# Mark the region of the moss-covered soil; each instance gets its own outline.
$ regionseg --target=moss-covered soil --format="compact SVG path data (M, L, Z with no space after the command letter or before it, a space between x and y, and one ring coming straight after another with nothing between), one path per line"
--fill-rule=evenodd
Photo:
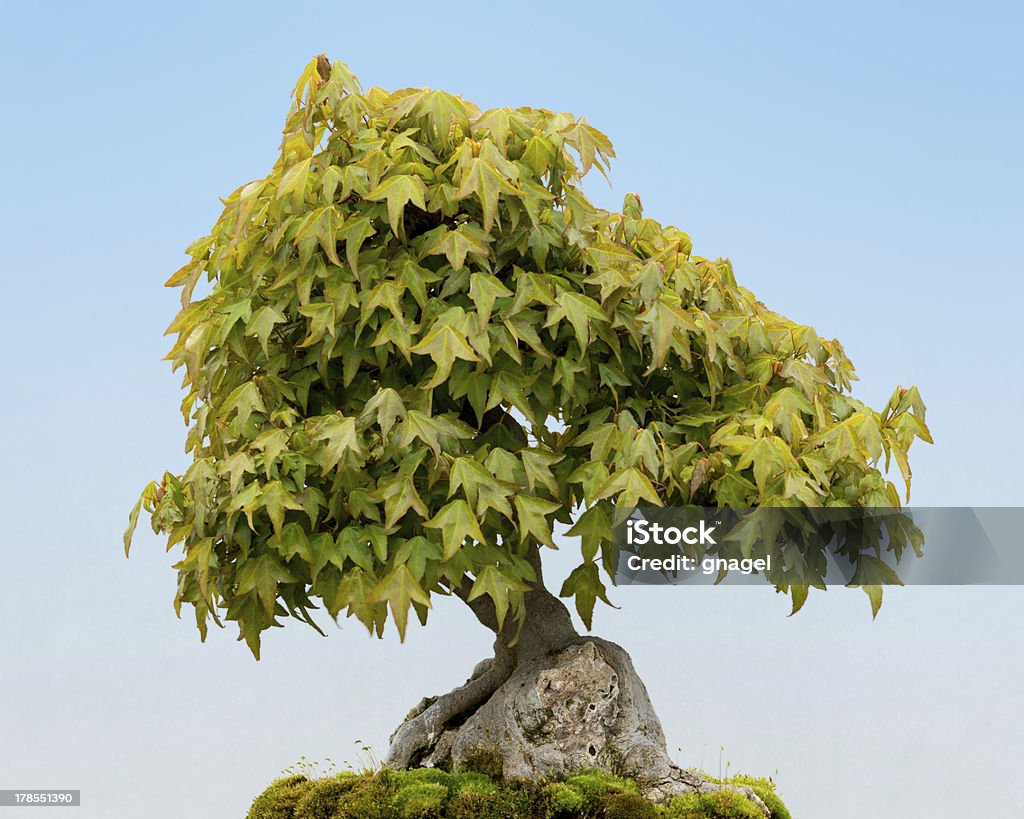
M682 796L657 807L644 799L633 781L594 771L584 772L560 782L532 786L515 783L503 783L479 773L450 774L433 768L407 771L346 772L339 775L311 780L303 776L290 776L273 782L252 804L246 819L661 819L762 819L760 812L744 797L732 791ZM770 808L772 819L790 819L790 815L777 795L773 781L738 775L727 782L752 788Z

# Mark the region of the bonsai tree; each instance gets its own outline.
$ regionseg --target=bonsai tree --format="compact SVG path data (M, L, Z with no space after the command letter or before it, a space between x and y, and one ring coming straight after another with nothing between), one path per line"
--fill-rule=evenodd
M627 653L615 644L576 632L566 606L544 584L542 567L557 523L565 524L581 560L560 588L588 628L615 567L612 528L615 509L641 506L900 506L900 496L879 465L894 460L910 489L907 451L915 438L929 440L918 390L898 388L880 413L849 396L854 370L840 343L771 311L738 283L728 260L696 257L688 234L643 216L640 197L629 193L619 214L594 207L579 187L588 171L606 172L614 148L604 134L576 116L533 108L481 110L459 97L430 89L364 90L346 66L320 56L308 65L298 81L277 160L269 174L232 192L210 234L189 247L190 260L167 283L181 289L182 308L167 331L177 337L168 359L183 369L189 469L148 485L130 516L126 552L141 509L150 513L153 529L182 549L175 606L192 605L203 638L210 622L233 621L258 660L261 633L291 616L320 631L313 612L353 616L379 637L390 619L403 638L411 613L424 625L438 597L461 600L494 636L494 652L453 692L421 701L394 734L386 762L398 768L428 765L531 778L595 767L636 776L653 799L716 787L669 761L661 727ZM778 587L798 610L819 578L808 564L792 566ZM880 587L866 587L877 611Z

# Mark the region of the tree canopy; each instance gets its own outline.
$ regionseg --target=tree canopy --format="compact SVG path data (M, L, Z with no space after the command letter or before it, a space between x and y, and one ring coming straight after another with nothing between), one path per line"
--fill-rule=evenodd
M639 196L627 194L620 214L594 207L579 187L585 173L607 171L613 144L583 118L536 108L481 110L456 95L429 89L363 90L346 65L319 57L299 77L277 160L269 174L233 191L211 232L187 249L191 260L167 281L181 290L182 309L167 330L177 338L168 357L184 374L189 469L148 485L131 514L126 553L141 509L151 514L152 529L183 549L175 605L192 604L203 637L209 620L233 620L257 658L261 632L290 614L316 627L311 610L355 616L379 636L390 614L403 637L411 610L425 623L433 596L470 583L470 598L490 597L499 621L522 616L524 594L537 579L531 552L554 547L553 524L569 524L582 560L562 587L589 627L596 599L606 599L613 505L900 506L899 493L880 466L894 460L910 490L907 451L915 438L930 440L918 390L898 388L880 412L849 395L854 369L839 343L771 311L737 282L729 260L694 256L689 235L643 215ZM780 587L798 608L816 578L793 576Z

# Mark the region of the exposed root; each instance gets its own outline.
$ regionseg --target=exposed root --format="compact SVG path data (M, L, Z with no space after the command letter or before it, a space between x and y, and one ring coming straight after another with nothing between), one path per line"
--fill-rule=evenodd
M425 698L412 710L390 738L390 746L384 762L388 767L403 769L419 766L434 753L439 739L445 730L478 708L507 680L512 671L511 663L492 658L479 663L466 683L450 692L439 697Z

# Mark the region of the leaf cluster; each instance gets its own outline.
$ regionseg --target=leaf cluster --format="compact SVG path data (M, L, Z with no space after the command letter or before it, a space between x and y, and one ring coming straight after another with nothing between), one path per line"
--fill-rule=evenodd
M583 195L581 180L593 167L604 173L614 152L608 138L581 118L540 108L482 110L458 96L430 89L364 90L343 62L311 61L298 81L277 160L268 174L233 191L211 232L188 248L189 260L167 283L181 289L181 309L167 330L176 339L168 357L183 374L189 469L148 485L131 516L126 548L142 507L156 530L182 549L176 605L191 604L204 637L209 619L232 620L257 657L261 632L289 615L315 626L311 610L355 616L379 636L389 616L404 636L410 611L425 623L433 597L469 584L471 598L490 597L499 620L522 617L538 548L553 548L556 522L580 538L581 562L562 588L589 624L596 598L606 599L613 505L900 505L897 490L879 467L893 459L910 487L907 451L915 438L929 438L917 389L898 388L880 413L848 395L855 372L840 343L771 311L736 281L730 261L694 256L689 235L644 216L638 195L627 195L620 214L597 208Z

